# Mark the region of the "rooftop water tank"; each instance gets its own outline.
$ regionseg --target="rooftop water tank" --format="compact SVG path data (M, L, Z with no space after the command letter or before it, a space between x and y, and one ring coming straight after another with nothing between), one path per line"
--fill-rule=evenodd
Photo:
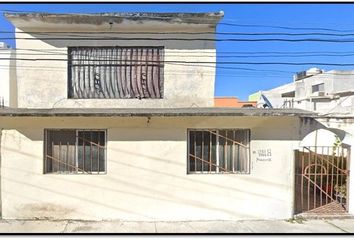
M306 78L312 76L323 73L324 71L324 70L317 68L311 68L306 71L297 72L294 76L293 78L295 82L296 81L301 80Z

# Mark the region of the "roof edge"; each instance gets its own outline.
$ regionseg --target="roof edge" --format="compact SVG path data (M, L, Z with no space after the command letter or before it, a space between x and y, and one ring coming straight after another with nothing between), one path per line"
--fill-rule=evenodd
M91 19L92 22L103 21L108 21L121 22L122 20L135 21L140 21L145 20L174 23L204 24L215 25L219 22L224 15L223 11L218 12L192 13L177 12L175 13L145 12L114 12L92 13L59 13L37 12L24 12L19 13L5 12L4 15L8 20L14 23L20 20L28 21L29 20L35 20L43 22L59 23L63 23L65 21L69 23L77 23L81 24L86 23Z
M48 109L37 109L15 108L6 108L0 109L0 117L155 117L167 117L210 116L283 116L306 117L313 117L318 115L313 112L297 109L268 109L252 108L212 107L210 108L134 108L106 109L88 108L84 109L72 108Z

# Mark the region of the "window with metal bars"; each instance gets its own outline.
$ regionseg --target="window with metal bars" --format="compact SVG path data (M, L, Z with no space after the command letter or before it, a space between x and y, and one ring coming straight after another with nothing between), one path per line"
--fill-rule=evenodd
M192 130L188 130L188 173L249 173L250 167L249 159L250 157L250 150L249 146L250 138L250 129L194 129Z
M61 129L49 129L45 131L45 161L44 172L47 173L97 173L97 174L106 172L106 130L83 130Z
M136 98L140 99L144 98L157 99L163 98L163 57L164 47L68 47L68 97L78 99L89 99L93 98L100 99L112 99L123 98L127 99Z

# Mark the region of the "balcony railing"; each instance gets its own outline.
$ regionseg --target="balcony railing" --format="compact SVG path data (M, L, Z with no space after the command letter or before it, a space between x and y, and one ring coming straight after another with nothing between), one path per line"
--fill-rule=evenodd
M292 99L285 99L283 102L283 104L281 108L294 108L294 99L290 98Z

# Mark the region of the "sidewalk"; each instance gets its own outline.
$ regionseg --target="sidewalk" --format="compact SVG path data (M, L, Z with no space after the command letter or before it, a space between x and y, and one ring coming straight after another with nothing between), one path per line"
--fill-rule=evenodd
M64 220L60 221L42 220L0 220L0 232L3 233L354 233L354 219L329 219L327 220L309 220L301 221L271 220L235 221L200 221L178 222L139 222L117 221L82 221Z

